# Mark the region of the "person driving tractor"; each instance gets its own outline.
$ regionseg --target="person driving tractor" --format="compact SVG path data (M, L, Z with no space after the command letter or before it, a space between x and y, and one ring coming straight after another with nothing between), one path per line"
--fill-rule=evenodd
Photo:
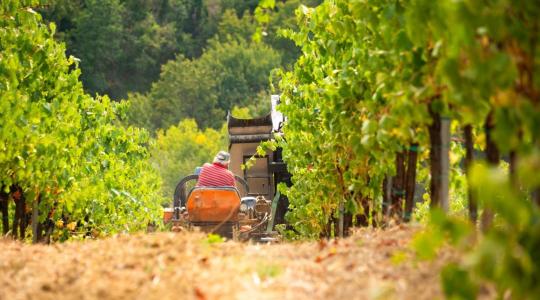
M212 164L206 163L203 166L200 171L198 181L196 186L207 186L211 187L220 186L235 186L235 180L234 176L232 172L228 170L230 159L230 153L223 151L221 151L215 156Z

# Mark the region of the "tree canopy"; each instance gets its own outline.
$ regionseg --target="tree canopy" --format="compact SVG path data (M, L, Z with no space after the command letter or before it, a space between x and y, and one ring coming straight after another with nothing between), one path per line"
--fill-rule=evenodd
M128 92L146 92L150 87L151 83L158 78L161 65L179 53L191 57L196 57L201 54L207 39L214 34L216 24L202 0L193 1L181 0L154 0L150 1L130 0L78 0L74 1L55 0L40 9L47 21L56 23L60 32L59 39L67 44L67 52L81 60L80 66L83 71L81 77L86 91L92 94L106 94L116 100L124 98Z
M130 113L130 119L134 123L142 126L147 125L149 129L167 128L185 118L192 118L196 120L198 125L203 128L209 127L219 128L225 120L226 112L235 106L250 106L258 103L258 95L268 89L270 71L280 65L280 57L277 52L264 44L248 42L242 39L233 39L226 42L211 41L209 47L200 58L191 60L187 58L180 56L164 65L160 78L152 87L151 91L145 95L133 94L130 98L133 103L133 109ZM151 106L151 110L145 109Z

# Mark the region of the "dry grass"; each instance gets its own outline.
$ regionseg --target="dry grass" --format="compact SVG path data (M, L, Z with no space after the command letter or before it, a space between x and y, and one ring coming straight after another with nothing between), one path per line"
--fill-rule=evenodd
M388 230L363 229L346 239L338 241L290 243L271 245L242 244L233 242L209 243L205 235L194 233L161 233L114 237L102 240L50 245L28 245L6 240L0 242L0 299L427 299L442 298L439 283L438 272L443 263L449 259L448 254L442 254L436 262L418 263L407 258L407 245L415 229L410 227L396 227ZM395 263L401 258L405 258L404 263Z

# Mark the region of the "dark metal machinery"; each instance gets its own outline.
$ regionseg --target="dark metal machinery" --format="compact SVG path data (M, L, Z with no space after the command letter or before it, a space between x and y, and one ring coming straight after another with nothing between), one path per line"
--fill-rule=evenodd
M267 115L258 118L246 119L235 118L229 113L227 119L229 138L229 151L231 155L230 170L244 179L249 187L250 195L255 196L263 196L267 199L272 200L272 214L273 218L270 222L269 230L273 230L275 224L281 224L285 223L285 214L288 208L288 200L286 196L280 194L277 189L278 183L284 183L289 187L291 184L291 176L282 158L282 149L279 148L263 156L257 156L256 150L260 143L272 139L275 135L280 133L283 118L276 117L274 102L272 112ZM246 170L241 167L250 157L254 157L255 161L252 167Z
M235 187L194 187L199 175L190 175L184 178L179 182L175 191L172 208L166 209L163 218L172 221L173 227L191 228L196 227L207 232L216 232L223 229L223 235L239 240L276 241L275 225L285 223L285 215L288 209L288 198L278 192L278 185L284 182L287 186L291 186L291 177L282 158L282 148L257 156L257 148L261 142L268 141L281 134L284 118L275 108L279 101L279 97L272 95L272 109L270 113L259 118L243 119L233 117L229 112L227 119L229 142L229 150L231 157L229 168L235 175L237 183ZM242 167L249 160L252 167L246 168ZM226 207L225 214L222 207Z

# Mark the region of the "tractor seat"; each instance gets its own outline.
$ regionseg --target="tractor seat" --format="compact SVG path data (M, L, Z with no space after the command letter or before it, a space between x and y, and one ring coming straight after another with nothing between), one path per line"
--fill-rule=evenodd
M238 190L234 187L195 187L190 193L185 204L190 222L227 222L236 221L241 199Z

